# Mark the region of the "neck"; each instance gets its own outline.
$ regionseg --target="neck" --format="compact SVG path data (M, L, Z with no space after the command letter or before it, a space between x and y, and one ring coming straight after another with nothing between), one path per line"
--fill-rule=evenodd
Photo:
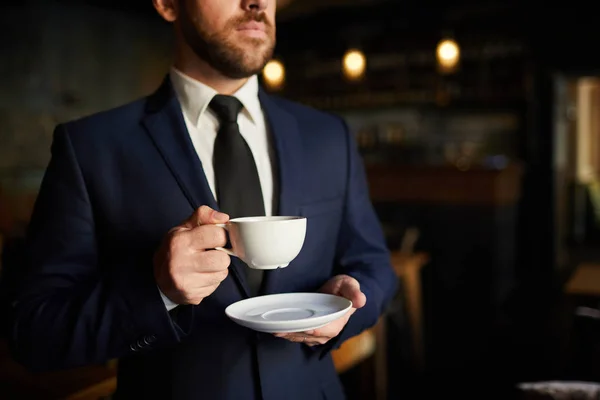
M191 49L179 47L176 51L174 62L174 67L186 75L211 87L220 94L231 95L241 88L248 80L248 78L238 79L234 79L227 77L213 68L205 61L196 56Z

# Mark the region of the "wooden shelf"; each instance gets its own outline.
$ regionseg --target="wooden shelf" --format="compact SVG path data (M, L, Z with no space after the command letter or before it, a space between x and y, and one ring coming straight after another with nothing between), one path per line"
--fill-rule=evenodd
M479 168L472 168L463 172L452 166L418 166L383 164L368 164L366 168L370 188L371 198L377 202L420 202L462 205L488 205L497 206L513 204L520 198L521 168L518 164L511 164L504 169L498 170Z

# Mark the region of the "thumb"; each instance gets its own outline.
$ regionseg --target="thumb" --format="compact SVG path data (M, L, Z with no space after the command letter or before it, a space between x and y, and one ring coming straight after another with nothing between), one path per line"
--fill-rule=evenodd
M342 284L339 290L340 295L347 299L351 301L354 308L359 308L363 307L366 303L366 296L361 292L359 283L356 279L352 278L350 279L346 279Z
M215 210L208 206L204 205L196 210L185 223L185 226L189 228L194 228L200 225L213 224L226 223L229 219L228 215Z

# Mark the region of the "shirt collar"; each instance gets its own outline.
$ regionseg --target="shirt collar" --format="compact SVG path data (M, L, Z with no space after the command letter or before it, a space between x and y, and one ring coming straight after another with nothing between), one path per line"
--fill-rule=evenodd
M186 75L174 67L171 67L170 74L170 78L182 108L182 112L187 116L188 120L197 126L200 118L207 109L209 104L212 99L218 92L209 86ZM244 110L255 124L262 115L262 110L258 96L258 77L254 75L237 91L233 95L242 103Z

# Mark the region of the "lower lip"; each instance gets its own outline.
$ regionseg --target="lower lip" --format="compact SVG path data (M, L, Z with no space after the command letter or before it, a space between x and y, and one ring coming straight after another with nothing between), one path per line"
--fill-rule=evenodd
M266 36L266 32L262 30L256 29L242 29L238 31L250 37L257 38L261 38Z

